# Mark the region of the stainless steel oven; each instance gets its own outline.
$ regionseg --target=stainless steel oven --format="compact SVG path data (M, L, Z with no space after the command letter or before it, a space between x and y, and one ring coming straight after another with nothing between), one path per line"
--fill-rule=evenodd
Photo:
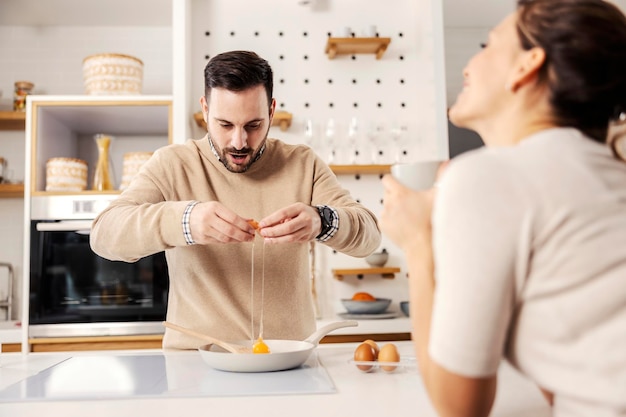
M33 197L32 217L30 221L30 234L29 337L46 337L151 334L164 332L161 323L165 319L168 290L168 272L165 257L163 252L143 258L133 263L106 260L92 252L89 243L89 235L92 221L98 211L109 203L113 196L57 196Z

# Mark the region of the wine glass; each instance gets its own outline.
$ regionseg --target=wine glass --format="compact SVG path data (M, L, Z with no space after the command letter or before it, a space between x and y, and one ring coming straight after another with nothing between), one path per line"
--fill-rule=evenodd
M408 132L408 128L405 123L396 121L391 125L390 131L392 147L391 151L393 163L397 163L401 162L403 149L402 148L406 145L406 141Z

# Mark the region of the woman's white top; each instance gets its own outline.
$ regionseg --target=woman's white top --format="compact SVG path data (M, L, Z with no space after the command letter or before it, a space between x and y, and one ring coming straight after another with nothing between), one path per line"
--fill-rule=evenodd
M555 393L555 415L559 415L559 403L570 408L572 403L608 410L607 415L626 415L626 164L614 158L608 146L591 141L573 128L555 128L532 135L513 147L483 148L461 155L452 161L441 180L433 214L436 287L429 353L434 360L449 371L472 377L494 375L503 356L540 386Z

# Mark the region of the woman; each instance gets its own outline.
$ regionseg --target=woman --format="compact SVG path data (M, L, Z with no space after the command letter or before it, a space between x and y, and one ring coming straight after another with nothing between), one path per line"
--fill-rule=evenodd
M464 71L464 88L448 115L454 124L479 132L487 147L460 155L448 164L435 189L422 192L409 191L390 176L384 177L384 208L380 219L382 230L403 250L408 262L413 333L422 379L435 407L441 416L488 416L495 397L497 369L502 356L537 384L553 407L554 416L626 416L626 164L615 156L606 142L608 125L626 111L626 18L614 5L598 0L520 0L516 11L492 30L482 50L470 60Z

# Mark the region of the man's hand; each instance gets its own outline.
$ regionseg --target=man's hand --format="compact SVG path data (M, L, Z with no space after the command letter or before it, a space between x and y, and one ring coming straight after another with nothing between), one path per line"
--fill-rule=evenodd
M321 230L321 220L317 208L301 203L296 203L279 210L263 219L259 223L261 228L260 233L268 243L282 243L307 242L315 239Z
M189 225L192 238L196 244L223 243L246 242L250 242L254 240L255 230L247 221L218 202L212 201L213 202L198 203L191 211L189 221Z

